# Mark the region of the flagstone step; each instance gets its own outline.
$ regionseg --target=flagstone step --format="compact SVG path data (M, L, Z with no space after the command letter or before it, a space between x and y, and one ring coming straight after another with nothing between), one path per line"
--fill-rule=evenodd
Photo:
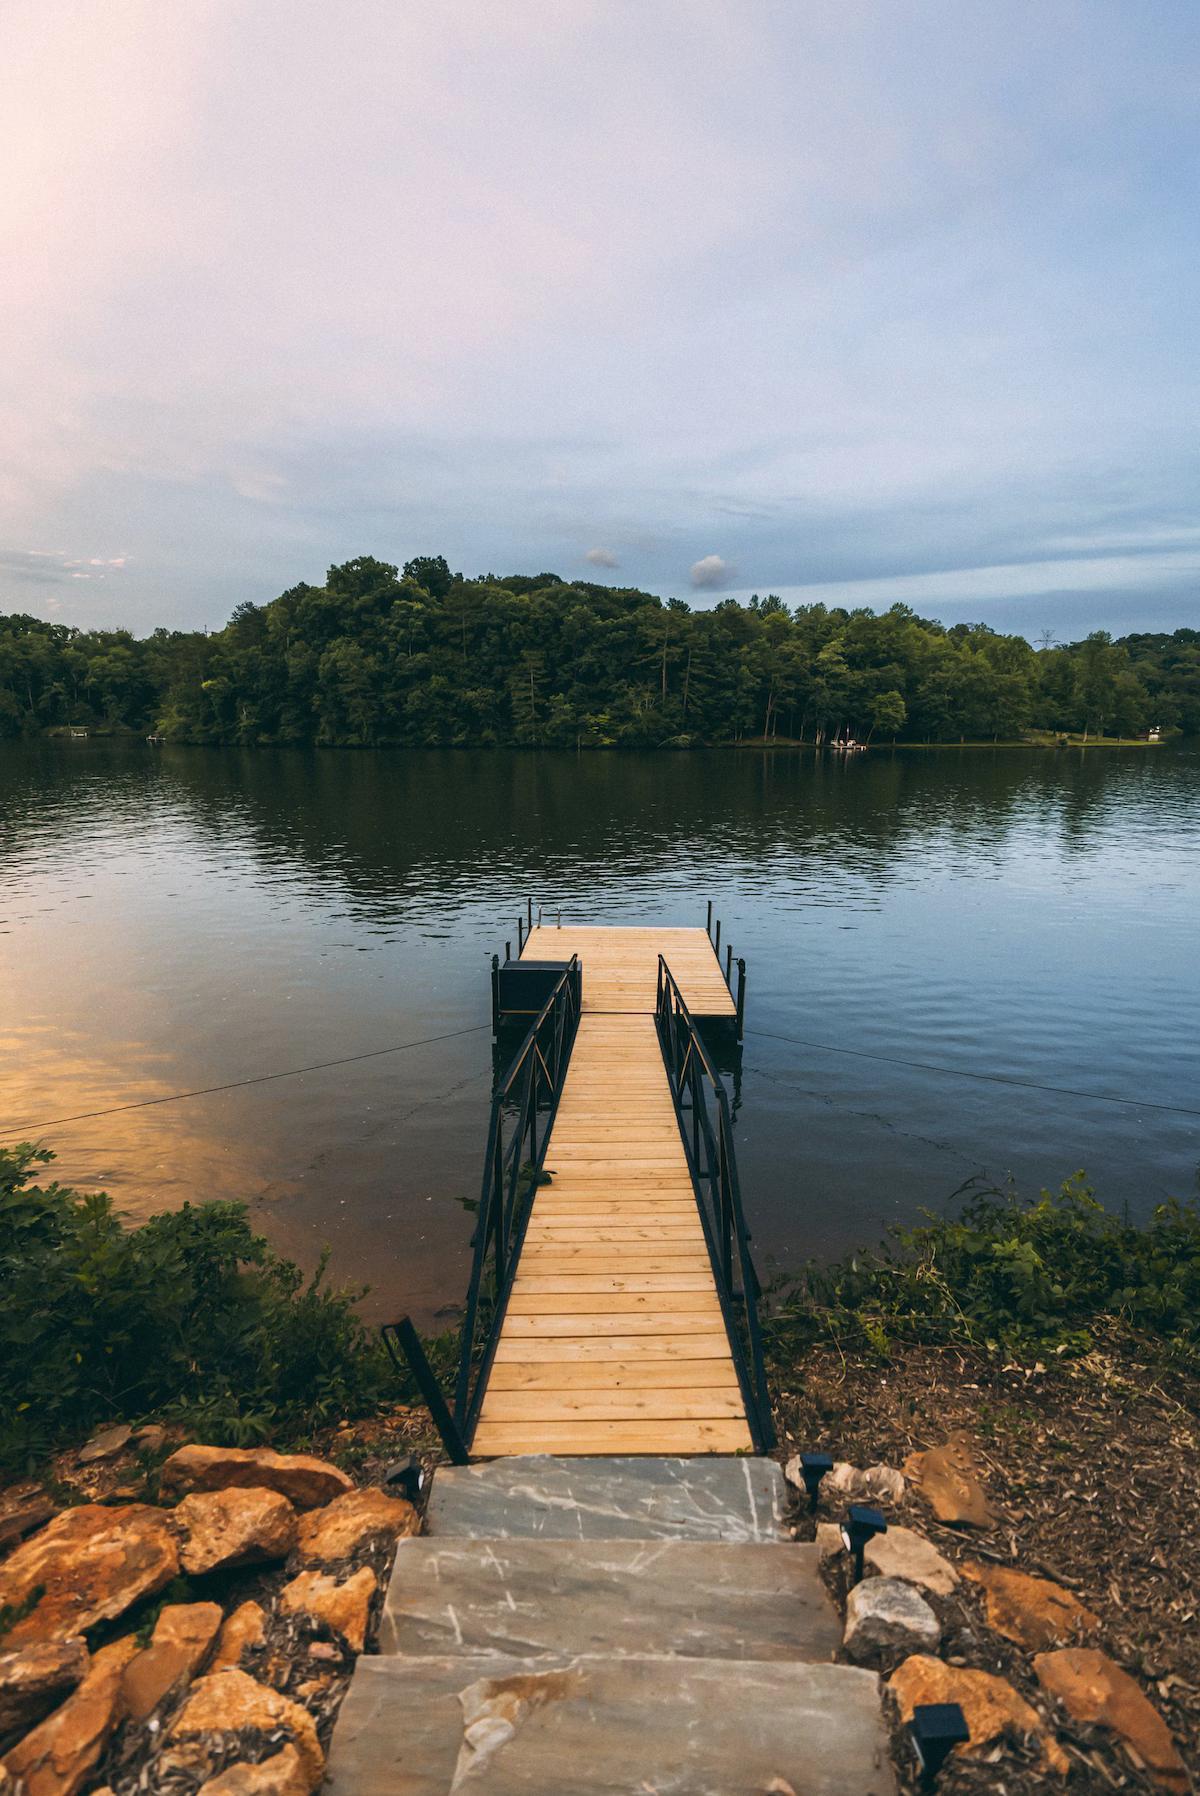
M814 1544L731 1545L721 1542L509 1539L471 1540L440 1537L400 1541L380 1626L379 1649L382 1654L494 1653L526 1658L544 1654L675 1655L726 1659L830 1661L839 1646L841 1629L818 1572L818 1550Z
M460 1467L442 1466L434 1476L425 1521L427 1535L482 1538L649 1539L719 1540L736 1544L791 1539L782 1518L787 1497L783 1476L776 1462L760 1457L564 1457L531 1454Z
M487 1796L747 1796L792 1792L794 1796L895 1796L876 1674L846 1666L719 1659L560 1656L555 1660L441 1655L426 1658L360 1658L335 1731L323 1796L449 1796L465 1790Z

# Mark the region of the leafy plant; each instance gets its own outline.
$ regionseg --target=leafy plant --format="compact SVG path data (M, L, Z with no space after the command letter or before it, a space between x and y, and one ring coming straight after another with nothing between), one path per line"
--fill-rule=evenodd
M768 1327L773 1351L781 1355L798 1344L830 1336L886 1356L896 1342L955 1343L1005 1351L1080 1352L1089 1350L1102 1318L1155 1337L1177 1358L1200 1359L1200 1216L1194 1206L1173 1201L1158 1207L1148 1224L1138 1226L1105 1210L1080 1171L1057 1191L1026 1201L1011 1190L968 1187L960 1213L892 1230L889 1244L826 1267L809 1265L799 1282L782 1293Z
M338 1417L369 1412L397 1388L385 1355L356 1312L357 1291L329 1287L325 1257L309 1279L251 1230L245 1205L220 1201L155 1216L138 1228L125 1228L106 1194L82 1195L58 1184L34 1185L35 1172L54 1156L26 1142L0 1155L0 1464L26 1463L106 1420L154 1414L186 1420L211 1440L245 1445L282 1433L304 1433Z

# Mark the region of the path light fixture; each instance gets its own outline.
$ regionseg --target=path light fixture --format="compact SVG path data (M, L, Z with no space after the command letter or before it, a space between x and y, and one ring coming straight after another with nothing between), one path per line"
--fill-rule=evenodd
M844 1546L854 1556L854 1583L861 1581L863 1574L863 1557L866 1544L875 1536L887 1531L887 1521L878 1509L864 1505L850 1505L841 1532Z
M826 1453L810 1452L800 1454L801 1475L808 1496L810 1513L816 1511L818 1504L820 1484L826 1474L832 1470L834 1462L832 1456Z
M946 1758L953 1747L969 1740L970 1734L963 1710L958 1703L915 1705L909 1728L924 1788L932 1788Z
M382 1481L385 1487L394 1490L398 1489L408 1501L415 1503L425 1483L425 1474L419 1462L411 1455L406 1455L386 1468Z

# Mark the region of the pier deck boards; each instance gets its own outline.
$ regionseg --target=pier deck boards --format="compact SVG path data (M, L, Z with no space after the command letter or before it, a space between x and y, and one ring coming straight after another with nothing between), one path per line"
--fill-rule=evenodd
M723 977L706 930L699 928L612 927L574 927L543 924L532 929L526 938L522 958L560 960L577 953L583 966L583 1013L653 1013L655 1003L658 954L666 960L693 1016L734 1017L736 1006Z
M695 1014L732 1016L734 1007L704 930L534 929L524 948L530 959L565 958L577 951L583 964L583 1011L545 1161L552 1180L537 1192L473 1442L474 1454L687 1454L750 1451L753 1445L654 1022L657 957L662 952Z

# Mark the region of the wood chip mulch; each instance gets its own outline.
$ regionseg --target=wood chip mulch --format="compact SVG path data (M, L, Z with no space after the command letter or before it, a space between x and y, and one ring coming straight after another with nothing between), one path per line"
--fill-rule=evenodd
M780 1460L800 1450L822 1449L862 1467L881 1461L900 1468L909 1454L937 1445L957 1430L967 1434L998 1520L987 1532L944 1526L911 1490L899 1519L925 1533L948 1559L988 1559L1053 1580L1071 1590L1102 1619L1098 1645L1137 1680L1165 1720L1194 1779L1200 1767L1200 1380L1157 1368L1137 1346L1115 1335L1105 1346L1082 1359L1021 1364L959 1349L904 1348L888 1360L823 1348L809 1349L789 1373L774 1372ZM1016 1741L947 1765L937 1785L942 1796L1027 1796L1033 1792L1161 1792L1148 1775L1103 1729L1078 1727L1050 1706L1032 1673L1031 1655L987 1629L980 1591L965 1583L939 1607L946 1631L942 1656L1006 1677L1053 1727L1072 1764L1067 1781L1048 1775L1029 1748ZM908 1740L897 1731L896 1760L904 1792L919 1789ZM823 1504L818 1519L841 1519Z

